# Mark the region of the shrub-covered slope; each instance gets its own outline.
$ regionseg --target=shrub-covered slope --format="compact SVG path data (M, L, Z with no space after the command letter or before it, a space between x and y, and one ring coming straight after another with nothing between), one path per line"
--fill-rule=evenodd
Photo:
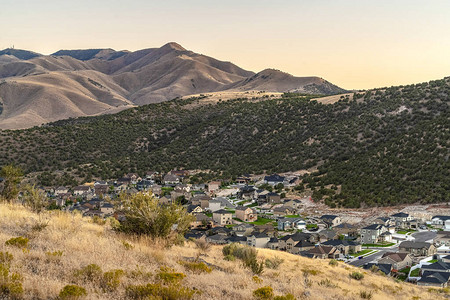
M314 199L326 198L329 205L358 207L363 203L370 206L420 202L424 203L450 201L449 171L450 115L450 78L427 83L368 91L326 106L310 100L310 96L286 95L282 99L264 100L241 99L205 105L200 99L177 100L130 109L114 115L60 121L45 127L26 130L0 132L0 165L12 162L21 166L28 172L45 171L39 178L43 185L72 184L69 176L54 176L53 171L63 170L90 181L92 177L114 178L133 171L143 173L148 170L166 171L177 168L210 170L225 178L246 173L253 173L293 171L318 166L320 170L303 180L314 192ZM341 192L336 195L336 189L326 189L330 185L341 186Z

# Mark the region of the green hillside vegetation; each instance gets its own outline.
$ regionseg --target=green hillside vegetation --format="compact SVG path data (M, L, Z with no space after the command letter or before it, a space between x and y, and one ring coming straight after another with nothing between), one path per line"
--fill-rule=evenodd
M148 170L167 171L177 168L210 170L216 177L229 178L246 173L256 174L300 170L317 166L319 171L304 178L305 187L314 190L314 200L324 199L328 205L350 207L385 205L404 203L426 203L450 201L449 163L450 125L450 78L427 83L373 90L342 99L335 104L325 105L310 100L311 96L287 94L281 99L271 100L239 99L205 105L200 98L172 101L130 109L114 115L58 121L41 128L0 132L0 165L15 163L27 172L42 172L38 178L43 185L77 184L77 177L89 182L93 178L118 178L129 172L143 173Z

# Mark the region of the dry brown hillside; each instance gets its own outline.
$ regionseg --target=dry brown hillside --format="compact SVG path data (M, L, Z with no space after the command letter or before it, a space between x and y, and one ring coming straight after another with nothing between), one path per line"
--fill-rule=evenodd
M243 69L229 62L222 61L187 50L176 43L169 43L159 48L145 49L133 52L108 49L62 50L51 55L45 56L26 51L11 49L0 51L0 101L4 111L0 115L0 129L26 128L61 119L115 112L129 106L161 102L188 95L230 90L239 92L252 90L274 92L294 91L317 94L335 94L343 90L317 77L297 77L274 70L266 70L257 74Z
M182 246L164 248L157 243L145 238L136 239L117 234L110 229L108 225L99 225L79 215L74 215L56 211L39 216L20 206L0 204L0 253L0 261L5 266L5 252L12 255L9 271L21 275L16 281L22 281L24 290L23 299L55 299L63 287L69 284L75 284L84 287L88 293L86 299L131 299L125 292L127 286L161 282L161 280L176 280L174 273L182 273L187 276L177 284L168 285L171 290L195 291L191 299L255 299L253 293L256 289L267 286L273 287L274 296L292 294L297 299L441 299L443 294L406 283L397 283L391 278L360 270L341 263L333 267L327 260L313 260L276 251L266 250L258 250L259 258L272 259L276 256L284 261L277 269L265 268L264 272L256 277L238 261L225 261L222 252L222 247L215 246L199 257L213 269L210 273L202 272L185 263L195 258L200 251L192 242L187 242ZM24 248L4 243L14 237L29 237L28 247ZM361 280L350 279L349 274L355 271L363 272L365 277ZM80 270L91 264L99 265L101 271L91 266L90 272ZM112 274L119 274L117 281L104 281L113 278ZM0 277L0 287L6 281ZM7 280L12 281L10 274ZM161 267L169 268L161 271ZM122 270L107 273L112 270ZM184 299L174 297L170 299Z

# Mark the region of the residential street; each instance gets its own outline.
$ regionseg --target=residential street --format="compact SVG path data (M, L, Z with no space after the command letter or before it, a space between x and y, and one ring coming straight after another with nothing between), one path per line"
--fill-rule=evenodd
M359 267L367 263L369 263L381 257L384 253L389 252L397 252L398 250L398 246L393 246L395 247L384 248L380 247L370 248L368 249L381 250L371 255L365 257L361 259L357 259L351 262L349 262L349 264L354 266Z

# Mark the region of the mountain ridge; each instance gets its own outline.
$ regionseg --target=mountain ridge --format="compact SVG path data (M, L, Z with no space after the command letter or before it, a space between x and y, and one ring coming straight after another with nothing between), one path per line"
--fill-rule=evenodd
M230 62L221 61L186 49L176 42L170 42L158 48L148 48L132 52L125 50L118 51L108 48L67 50L60 50L50 55L43 55L30 51L14 49L6 49L0 52L0 101L4 109L0 116L0 129L16 129L27 128L67 118L96 115L139 105L161 102L188 95L229 90L234 91L257 91L286 92L292 91L315 94L338 94L346 91L317 77L298 77L272 70L270 76L265 76L267 70L257 73L245 70ZM74 76L79 78L75 81L87 82L81 91L78 85L68 86L67 82L72 81ZM253 76L260 76L249 81ZM45 112L47 109L51 114Z

